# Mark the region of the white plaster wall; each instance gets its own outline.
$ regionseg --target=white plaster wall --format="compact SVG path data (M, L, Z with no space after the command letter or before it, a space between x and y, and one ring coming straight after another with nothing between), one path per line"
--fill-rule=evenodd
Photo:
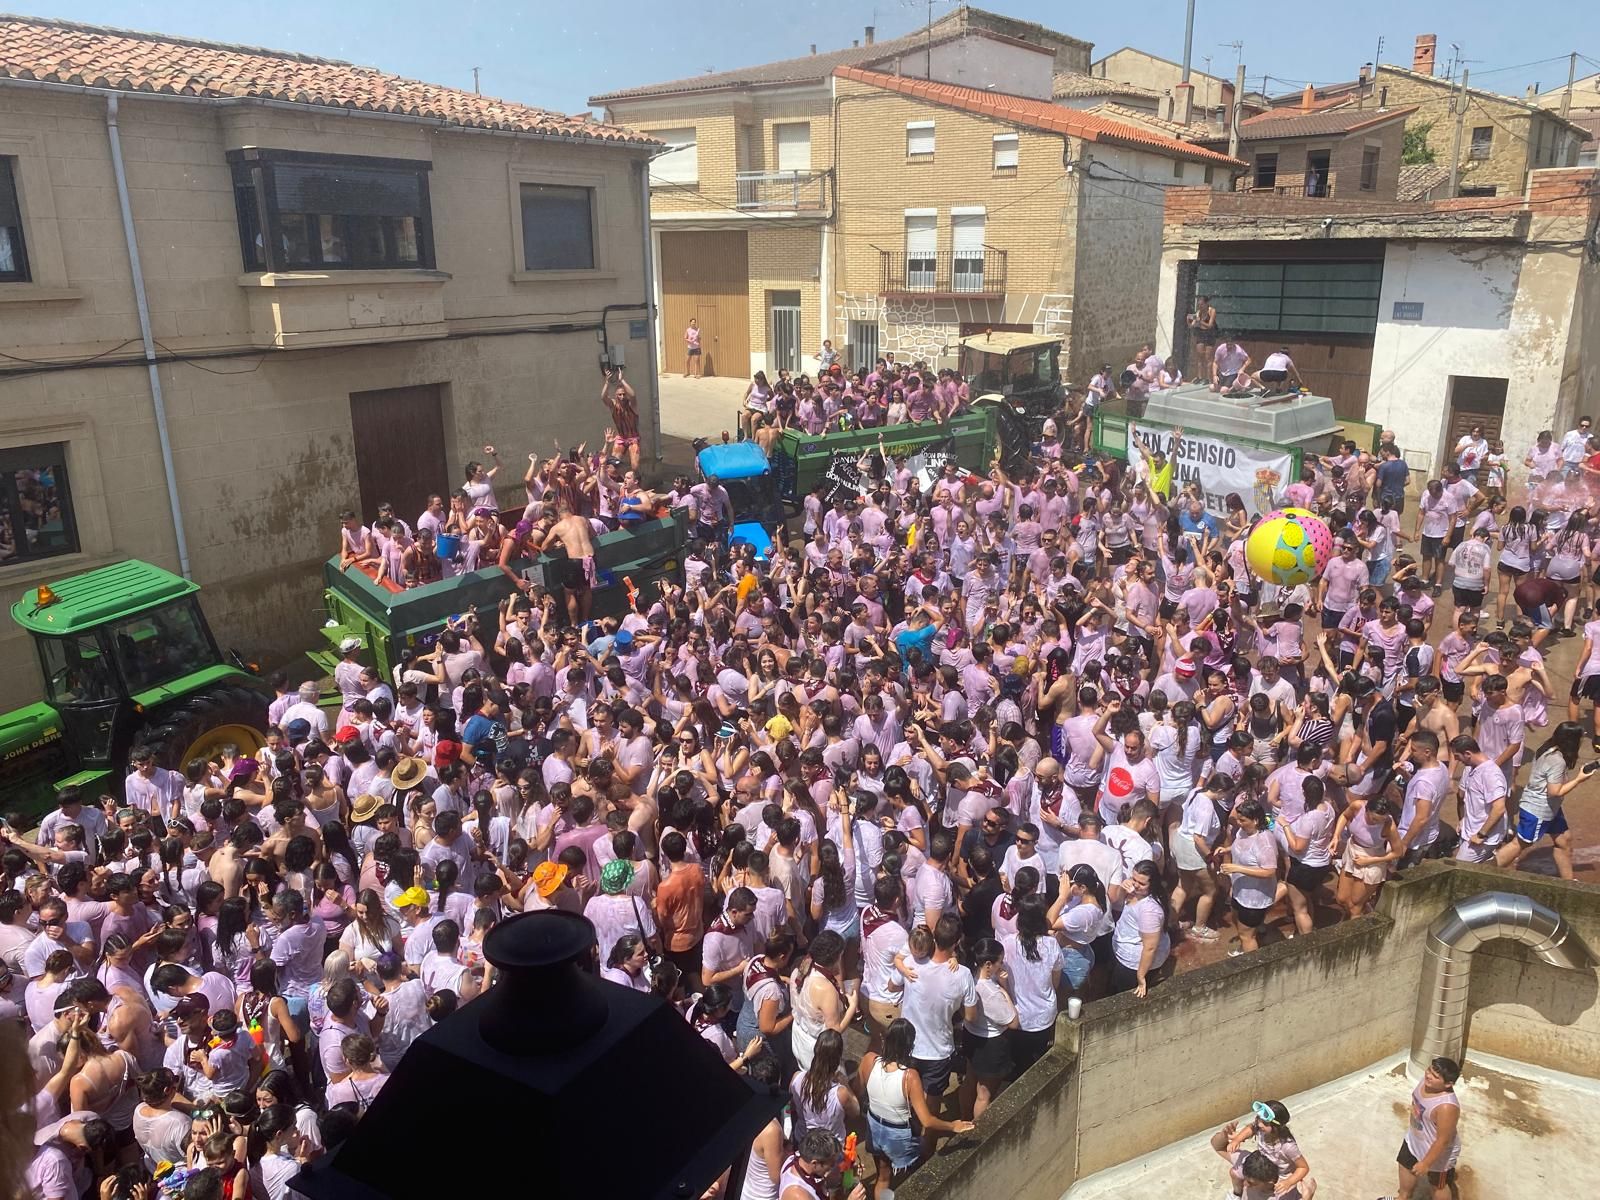
M1154 348L1164 359L1172 356L1176 347L1175 330L1178 326L1177 299L1179 264L1197 258L1196 248L1192 244L1163 249L1159 270L1157 290L1156 318Z
M1517 461L1540 429L1556 426L1576 284L1576 264L1568 258L1513 245L1392 242L1387 246L1368 402L1368 419L1394 429L1401 447L1430 451L1439 460L1448 422L1450 377L1485 376L1509 379L1503 434L1508 456ZM1425 307L1421 322L1392 320L1395 301L1421 302Z
M908 50L891 63L875 64L874 69L895 73L894 66L898 64L898 73L915 78L927 78L956 85L983 89L992 86L1000 92L1050 101L1053 88L1054 56L1050 52L976 36L969 36L933 46L931 50L931 72L929 68L930 51Z

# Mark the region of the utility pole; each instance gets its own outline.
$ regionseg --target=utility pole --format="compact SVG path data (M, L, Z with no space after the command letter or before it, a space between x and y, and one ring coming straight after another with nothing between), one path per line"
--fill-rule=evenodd
M1569 56L1569 72L1567 82L1560 109L1560 116L1564 119L1568 119L1572 97L1576 70L1577 52L1572 52Z
M1195 11L1195 0L1188 0L1186 14L1186 23L1184 39L1184 50L1182 64L1182 77L1181 82L1186 84L1190 82L1191 68L1192 45Z
M1241 62L1236 69L1234 100L1229 116L1229 156L1238 159L1240 138L1240 123L1242 119L1243 96L1245 88L1245 67Z
M1460 85L1459 104L1453 93L1451 103L1451 110L1455 116L1455 127L1453 139L1448 188L1449 196L1454 198L1457 193L1461 157L1460 153L1468 102L1466 93L1469 71L1463 67Z

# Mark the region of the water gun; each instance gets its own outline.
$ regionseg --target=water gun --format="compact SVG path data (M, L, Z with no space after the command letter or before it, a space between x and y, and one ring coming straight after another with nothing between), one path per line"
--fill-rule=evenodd
M259 1018L251 1018L246 1027L246 1031L257 1046L264 1046L265 1031Z
M638 590L629 576L624 576L622 582L626 590L627 599L630 609L637 607L637 602Z
M851 1132L845 1140L842 1163L841 1183L843 1192L847 1196L852 1192L857 1183L856 1167L858 1155L857 1134Z

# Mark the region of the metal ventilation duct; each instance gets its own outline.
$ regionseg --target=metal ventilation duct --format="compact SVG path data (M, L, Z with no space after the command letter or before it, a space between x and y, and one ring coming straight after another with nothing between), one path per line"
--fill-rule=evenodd
M1580 970L1594 969L1595 960L1563 916L1523 895L1488 891L1457 903L1443 912L1428 928L1408 1068L1409 1076L1419 1079L1432 1059L1441 1055L1460 1062L1464 1048L1471 965L1474 951L1487 942L1507 938L1527 945L1540 960L1552 966Z

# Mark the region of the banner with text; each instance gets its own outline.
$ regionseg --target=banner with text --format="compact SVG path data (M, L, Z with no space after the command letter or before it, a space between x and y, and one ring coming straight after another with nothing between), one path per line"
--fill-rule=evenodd
M1128 427L1130 464L1139 460L1135 438L1152 452L1160 450L1174 463L1174 493L1190 482L1197 482L1203 490L1208 511L1220 517L1226 516L1225 496L1236 492L1253 517L1277 507L1284 488L1293 482L1293 455L1286 451L1234 444L1218 436L1184 431L1180 453L1173 455L1173 430L1130 422Z

